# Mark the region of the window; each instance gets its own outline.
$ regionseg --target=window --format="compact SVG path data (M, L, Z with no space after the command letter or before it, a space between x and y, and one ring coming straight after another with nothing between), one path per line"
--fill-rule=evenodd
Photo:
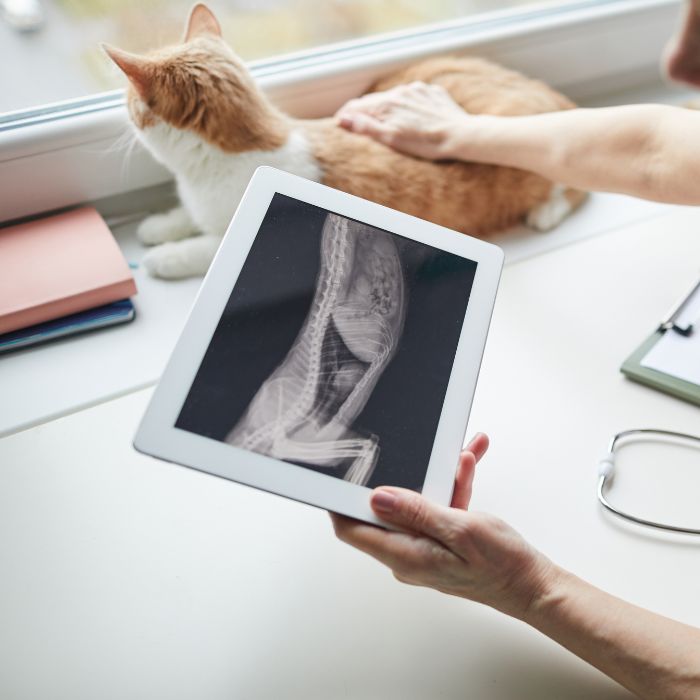
M5 71L0 99L0 114L116 89L123 85L122 76L105 57L99 47L102 41L139 53L178 40L192 0L0 0L0 54L5 65L14 65L16 69ZM530 0L218 0L211 3L221 22L225 37L245 60L255 60L354 39L467 17L499 14L569 5L596 4L572 0L550 0L536 3Z
M209 0L222 21L225 37L244 54L259 85L283 110L300 117L327 116L386 72L411 60L446 53L483 55L552 84L576 100L658 80L658 56L677 25L682 0L358 0ZM101 40L136 51L178 40L192 0L0 0L0 179L0 223L79 203L129 195L132 205L151 188L168 187L171 175L138 147L127 149L128 120L122 92L123 79L98 48ZM44 13L43 26L31 33L11 28L6 7L37 3Z

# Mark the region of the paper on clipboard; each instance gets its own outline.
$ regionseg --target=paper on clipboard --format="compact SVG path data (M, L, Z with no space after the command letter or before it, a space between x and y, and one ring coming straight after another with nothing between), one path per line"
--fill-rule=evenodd
M643 358L640 364L644 367L659 371L700 386L700 287L678 315L677 323L682 326L692 323L695 327L693 333L687 337L681 335L671 330L667 331Z

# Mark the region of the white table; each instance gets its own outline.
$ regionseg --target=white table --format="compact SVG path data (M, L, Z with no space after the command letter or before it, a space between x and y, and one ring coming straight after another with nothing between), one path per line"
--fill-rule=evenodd
M398 584L384 568L334 539L326 513L134 453L129 444L151 390L140 390L2 439L0 452L0 697L7 700L268 699L525 699L623 698L629 695L593 669L522 624L469 602ZM700 409L625 381L617 371L622 360L646 336L700 267L700 211L679 209L506 267L469 429L489 431L494 445L477 476L474 507L503 516L553 559L616 595L699 626L700 539L655 535L623 525L603 515L595 503L595 464L612 432L628 427L649 426L700 432ZM622 473L615 492L622 502L671 518L692 518L700 482L697 457L675 470L673 479L658 479L653 450L637 450L639 474Z

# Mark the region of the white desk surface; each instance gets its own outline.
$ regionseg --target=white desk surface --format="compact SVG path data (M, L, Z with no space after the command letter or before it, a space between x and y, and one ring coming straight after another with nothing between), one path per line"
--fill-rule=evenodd
M326 513L133 453L129 442L151 392L146 389L5 438L0 444L0 697L10 700L266 699L461 700L624 698L630 696L606 678L528 627L476 604L399 584L380 565L334 540ZM611 521L598 509L594 496L596 463L613 431L629 427L652 426L699 432L700 409L623 380L618 364L649 332L700 267L700 211L680 210L508 266L504 275L469 429L489 431L494 445L477 476L474 507L503 516L550 557L613 594L699 626L700 539L658 536ZM670 480L643 481L623 473L615 494L666 517L691 519L697 509L690 495L700 490L696 456ZM658 476L648 451L638 450L641 478Z

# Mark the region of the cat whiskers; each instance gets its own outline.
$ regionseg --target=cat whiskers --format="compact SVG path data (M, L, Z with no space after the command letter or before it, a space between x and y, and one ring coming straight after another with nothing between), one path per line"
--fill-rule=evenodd
M89 150L88 152L104 156L110 156L116 153L123 154L121 167L120 178L123 182L127 180L127 168L133 155L135 147L139 139L133 128L130 124L126 124L122 129L120 135L107 147L100 146Z
M128 168L134 153L134 150L138 142L138 136L130 124L125 126L120 136L113 143L108 152L118 152L123 151L123 155L121 167L121 180L125 181L127 177Z

